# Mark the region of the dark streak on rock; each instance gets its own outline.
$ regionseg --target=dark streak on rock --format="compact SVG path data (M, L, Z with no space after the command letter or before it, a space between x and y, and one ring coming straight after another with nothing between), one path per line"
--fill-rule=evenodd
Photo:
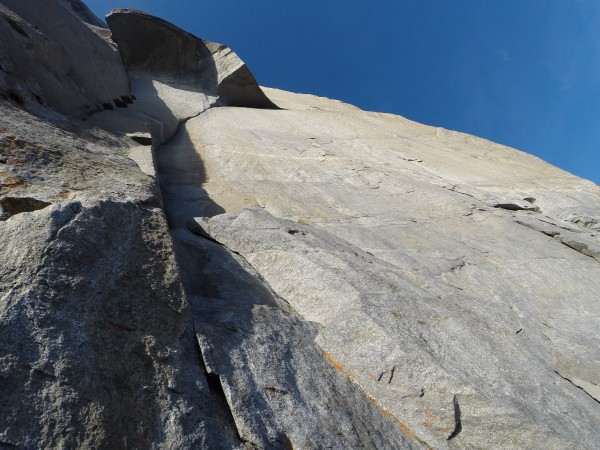
M0 208L4 209L8 213L9 217L25 212L31 212L45 208L52 204L45 201L38 200L34 198L26 197L5 197L0 200Z
M110 321L108 323L111 327L126 331L130 332L135 331L135 328L130 327L126 325L117 323Z
M507 209L505 210L516 211L524 210L529 211L535 211L539 210L539 208L535 206L530 206L532 207L517 204L515 203L499 203L493 205L494 208Z
M287 391L272 387L264 387L263 390L264 392L269 393L284 395L289 393Z
M583 388L574 383L572 380L564 376L560 373L558 371L554 370L554 371L558 376L572 384L574 386L582 391L591 398L598 403L600 403L600 400L599 400L594 397Z
M396 368L396 366L393 366L390 372L391 372L390 375L388 382L388 384L391 384L393 379Z
M455 427L452 433L448 436L447 440L449 441L455 438L462 430L461 416L461 412L457 397L457 395L454 395L453 399L454 409L454 413Z
M4 20L11 26L11 28L23 36L28 38L30 37L20 25L14 20L8 17L4 16L3 15Z

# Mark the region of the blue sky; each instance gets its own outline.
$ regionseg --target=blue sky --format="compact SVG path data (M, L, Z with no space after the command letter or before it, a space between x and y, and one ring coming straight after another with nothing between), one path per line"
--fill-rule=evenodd
M600 184L600 0L382 0L375 2L359 0L226 0L207 2L194 0L87 0L87 5L101 18L114 7L124 7L140 9L159 16L205 39L227 44L244 60L262 85L339 99L368 110L391 112L419 122L473 134L532 153L559 167Z

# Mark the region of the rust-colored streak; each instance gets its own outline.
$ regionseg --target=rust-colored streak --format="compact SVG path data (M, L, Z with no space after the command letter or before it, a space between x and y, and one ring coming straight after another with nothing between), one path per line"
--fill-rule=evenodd
M343 372L343 366L340 362L335 360L332 355L328 352L324 352L324 354L329 361L331 362L335 369L339 371L339 372Z
M415 441L418 441L417 437L416 437L404 423L400 421L398 424L399 429L403 432L410 438Z
M435 421L435 416L429 411L425 411L424 414L426 418L427 419L423 422L423 426L428 429L432 427L432 425Z
M334 358L332 354L328 352L324 352L324 355L338 372L344 373L348 377L350 381L355 382L355 376L350 372L345 372L342 364ZM378 403L377 399L367 392L364 392L367 399L378 407L382 412L384 417L389 419L396 420L393 413L388 409L382 406ZM409 438L414 441L423 443L409 430L404 423L400 421L398 424L399 429ZM375 380L375 374L371 373L369 377L371 380Z
M0 179L0 194L5 193L12 189L20 187L25 187L28 185L27 181L21 178L13 176L7 176L7 177Z

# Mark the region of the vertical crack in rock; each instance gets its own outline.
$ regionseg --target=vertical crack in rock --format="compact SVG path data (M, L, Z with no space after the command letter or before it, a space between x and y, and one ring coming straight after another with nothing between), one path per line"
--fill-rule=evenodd
M457 395L454 395L453 400L455 425L454 429L447 439L449 441L453 439L460 434L462 430L461 413Z
M239 443L244 443L236 424L231 408L227 400L219 375L209 370L206 365L200 344L198 339L194 339L196 346L196 352L199 364L205 376L211 395L212 400L215 407L218 421L226 429L222 433L227 429ZM194 324L194 333L197 334Z
M254 445L243 438L238 428L230 405L225 394L219 375L208 368L198 339L194 339L198 363L204 375L211 394L212 405L215 410L215 418L222 428L219 433L224 436L228 435L235 441L253 447ZM187 253L184 246L178 245L179 239L172 233L178 226L172 213L172 198L164 193L169 189L169 185L165 183L164 174L161 170L161 166L157 162L154 156L157 171L159 190L165 215L174 243L175 256L181 272L183 288L189 303L189 297L196 287L190 282L191 278L185 275L194 264L202 265L202 261L198 261L192 254L181 254ZM164 143L151 133L150 141L159 143L153 148L153 155L160 151L162 146L166 144L179 133L187 121L196 117L205 111L201 111L197 114L182 118L178 122L177 127L170 139ZM196 336L197 332L194 322L192 323Z
M560 243L600 262L598 238L582 228L599 229L597 208L583 210L577 205L597 203L598 191L506 148L496 151L492 144L453 133L438 133L395 117L355 111L327 100L274 93L291 110L280 112L213 107L230 106L275 109L243 62L228 47L199 39L159 19L140 12L119 9L109 16L120 54L101 25L78 0L37 1L39 8L18 0L4 0L0 6L1 127L38 128L22 110L60 112L80 118L103 107L84 124L69 123L59 169L44 162L38 178L12 179L0 212L1 224L2 347L12 352L0 360L4 405L0 447L144 446L234 448L400 448L425 446L413 432L440 448L460 446L526 447L542 441L555 448L596 448L598 406L571 386L575 385L597 400L596 292L597 264L509 221L540 216L538 207L561 223L573 222L569 229L539 220L535 226ZM560 383L540 354L550 344L564 355L575 353L582 368L566 360L554 368L568 383ZM418 154L403 161L427 162L418 173L394 163L399 141L409 137ZM127 134L160 191L117 150ZM465 263L471 270L459 272L464 285L449 295L429 274L458 272ZM200 238L188 231L187 221L198 216L214 218ZM107 147L84 130L100 126L111 132L118 143ZM274 218L220 214L254 206L254 201ZM555 313L546 343L529 324L551 318ZM522 318L502 310L512 297L518 297ZM328 137L326 146L306 149L306 136ZM46 197L47 187L64 176L70 181ZM443 186L453 177L474 195ZM360 153L360 176L343 175L353 167ZM390 199L413 192L396 210ZM329 166L303 166L326 156ZM268 229L261 226L285 218L293 220ZM169 227L154 202L160 196ZM210 116L185 124L211 107ZM514 202L508 190L525 189ZM377 249L378 260L360 252ZM352 226L338 226L350 213ZM298 148L288 145L298 132ZM370 236L364 232L387 223ZM283 182L265 188L280 175ZM324 235L325 219L332 233Z
M133 120L135 128L145 124L146 129L126 129L128 135L141 144L152 144L151 153L166 217L174 244L175 254L182 273L183 286L188 298L198 289L198 282L189 272L203 265L202 256L197 257L194 250L189 251L178 236L179 228L185 228L185 223L181 223L180 214L194 216L186 208L185 199L180 197L176 187L181 181L175 173L172 179L165 171L164 158L159 157L164 145L178 135L187 121L201 114L210 107L232 105L259 108L277 108L265 95L244 63L227 47L200 39L163 20L138 11L120 9L113 11L107 18L114 40L118 45L123 62L129 76L132 89L136 96L136 104L119 114ZM218 374L208 370L200 347L199 358L222 426L236 433L238 441L247 441L237 426ZM123 132L121 121L109 110L95 118L100 126ZM204 172L201 161L195 161L194 166L199 177ZM150 140L140 135L149 131ZM128 106L124 103L115 102L119 106Z

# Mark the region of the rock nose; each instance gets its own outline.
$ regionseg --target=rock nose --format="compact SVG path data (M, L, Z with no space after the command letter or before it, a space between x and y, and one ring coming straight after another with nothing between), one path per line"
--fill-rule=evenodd
M247 66L231 49L224 45L203 40L187 32L164 20L140 11L128 9L115 9L107 17L107 22L121 53L123 63L128 72L145 73L164 82L184 83L197 92L202 92L209 96L219 97L219 106L238 106L269 109L278 108L264 94Z

